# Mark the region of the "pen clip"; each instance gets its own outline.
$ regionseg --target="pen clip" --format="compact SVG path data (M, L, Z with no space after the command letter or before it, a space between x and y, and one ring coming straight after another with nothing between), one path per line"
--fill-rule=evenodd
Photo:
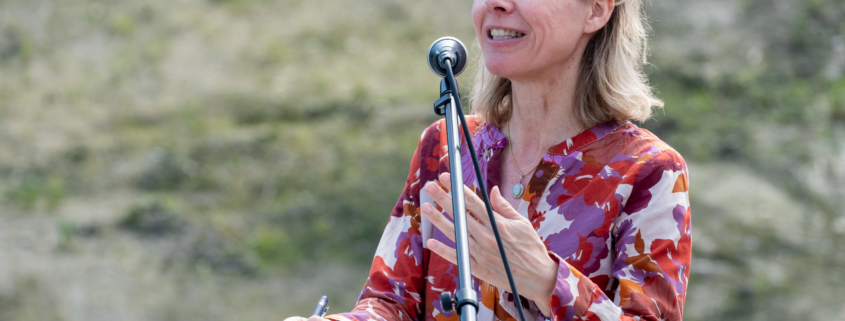
M327 313L329 309L329 305L327 303L320 315L321 318L324 318Z

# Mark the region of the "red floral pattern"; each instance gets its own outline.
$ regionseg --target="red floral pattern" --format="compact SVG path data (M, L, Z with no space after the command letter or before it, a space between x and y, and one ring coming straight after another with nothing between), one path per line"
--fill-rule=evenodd
M555 289L549 300L552 320L681 320L689 273L691 246L690 213L688 198L688 172L681 156L652 134L629 122L600 124L549 149L529 182L518 211L528 218L559 267ZM368 279L353 312L331 315L332 320L457 320L457 314L444 312L438 299L442 292L454 292L458 280L455 266L425 248L425 241L432 237L451 247L455 244L418 212L423 202L435 203L420 187L448 170L448 157L445 151L446 132L444 122L438 121L425 130L413 158L404 190L391 215L375 256ZM499 130L471 116L469 123L488 189L499 184L499 158L507 140ZM511 294L476 279L474 285L480 297L479 321L512 320L517 315ZM477 184L465 146L462 157L464 184L477 190ZM536 320L546 320L533 303L522 298L523 305Z

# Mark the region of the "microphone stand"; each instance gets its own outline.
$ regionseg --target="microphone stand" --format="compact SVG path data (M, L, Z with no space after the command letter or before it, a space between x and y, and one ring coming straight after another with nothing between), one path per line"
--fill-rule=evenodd
M460 145L460 138L458 130L458 114L456 109L460 108L460 96L457 86L450 86L455 83L450 60L447 58L446 63L448 72L447 77L442 79L440 85L441 97L434 104L436 115L445 116L447 132L447 146L450 166L451 188L458 273L459 282L454 301L450 297L449 293L444 292L441 296L441 306L448 312L454 303L461 321L475 321L478 310L477 294L472 285L468 244L468 237L466 225L466 215ZM472 141L468 139L467 143L471 145ZM450 76L452 81L446 81ZM455 96L459 97L457 102ZM444 305L447 301L449 305Z
M521 300L516 288L489 199L477 157L461 106L459 89L453 72L452 57L446 57L442 66L446 71L445 77L441 80L440 87L441 96L434 104L434 110L437 115L445 116L447 131L447 145L450 167L452 205L453 209L458 276L459 280L454 300L448 292L442 293L440 298L441 306L446 312L451 312L453 303L462 321L476 321L478 310L477 292L472 288L472 280L466 223L466 212L463 185L462 163L460 149L460 137L458 131L458 118L462 127L468 150L472 159L476 177L504 265L520 320L525 321Z

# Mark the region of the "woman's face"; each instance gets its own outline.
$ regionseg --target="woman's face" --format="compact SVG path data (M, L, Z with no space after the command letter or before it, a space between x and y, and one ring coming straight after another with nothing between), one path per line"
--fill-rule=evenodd
M593 1L585 0L475 0L472 11L474 24L488 70L494 74L511 80L534 77L545 72L555 72L561 68L570 68L576 66L583 50L593 31L588 19L591 14L590 5Z

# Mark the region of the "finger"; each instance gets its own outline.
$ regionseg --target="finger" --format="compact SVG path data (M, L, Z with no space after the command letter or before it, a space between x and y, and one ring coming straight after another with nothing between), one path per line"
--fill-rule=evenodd
M421 211L432 223L432 224L445 234L450 240L454 241L454 224L445 217L441 212L437 211L435 207L429 203L423 203Z
M455 241L454 236L454 223L448 219L432 205L429 203L424 203L421 208L422 214L426 216L432 223L434 225L444 233L450 240ZM485 227L475 220L467 220L467 229L470 239L473 239L477 237L484 237L487 232Z
M489 226L489 217L486 210L486 207L483 202L474 191L463 184L464 191L465 205L468 213L473 219L467 219L467 226L470 236L477 236L481 237L485 234L492 230ZM448 185L450 178L450 173L442 173L439 177L441 184ZM453 211L449 213L454 218ZM444 192L446 195L448 192Z
M321 317L315 315L308 318L307 321L327 321L327 320Z
M451 217L453 212L452 211L452 199L450 195L446 192L441 189L435 182L430 182L425 185L425 190L428 195Z
M482 226L489 226L489 219L486 213L486 208L483 202L473 190L463 184L465 199L465 206L470 215L480 221ZM450 173L442 173L438 178L441 184L448 187L446 193L450 192L451 178Z
M493 239L492 229L475 220L468 219L466 221L468 236L469 236L470 246L472 253L479 253L482 249L482 245L488 246L490 245L489 241Z
M468 238L468 245L472 259L474 262L476 260L475 257L484 257L483 252L485 248L482 247L482 245L477 238L471 236L470 234L471 237ZM488 247L489 249L489 244Z
M479 276L478 275L480 265L475 256L471 254L470 257L470 265L472 272L473 270L473 275Z
M458 264L457 259L456 250L452 248L447 246L441 242L434 239L429 239L426 244L429 249L436 254L442 257L448 261L453 264ZM470 267L471 271L474 271L473 275L480 278L484 279L482 277L484 272L480 270L482 266L482 262L480 262L476 259L481 255L474 255L475 251L471 250L470 257Z
M511 205L501 194L498 186L494 186L491 192L492 195L491 204L495 213L497 213L501 216L510 219L517 219L524 218L519 212L514 209Z
M429 249L436 254L442 257L453 264L457 264L456 251L453 249L447 246L441 242L434 239L429 239L426 244Z
M489 226L489 217L487 213L486 207L483 201L478 196L475 192L468 187L464 186L465 200L465 204L468 211L472 212L477 219L481 226Z
M292 317L290 317L285 319L284 321L306 321L306 319L302 317L296 316Z
M450 173L446 172L442 173L438 176L438 179L441 185L443 185L446 190L446 192L450 192L451 190L451 178Z

